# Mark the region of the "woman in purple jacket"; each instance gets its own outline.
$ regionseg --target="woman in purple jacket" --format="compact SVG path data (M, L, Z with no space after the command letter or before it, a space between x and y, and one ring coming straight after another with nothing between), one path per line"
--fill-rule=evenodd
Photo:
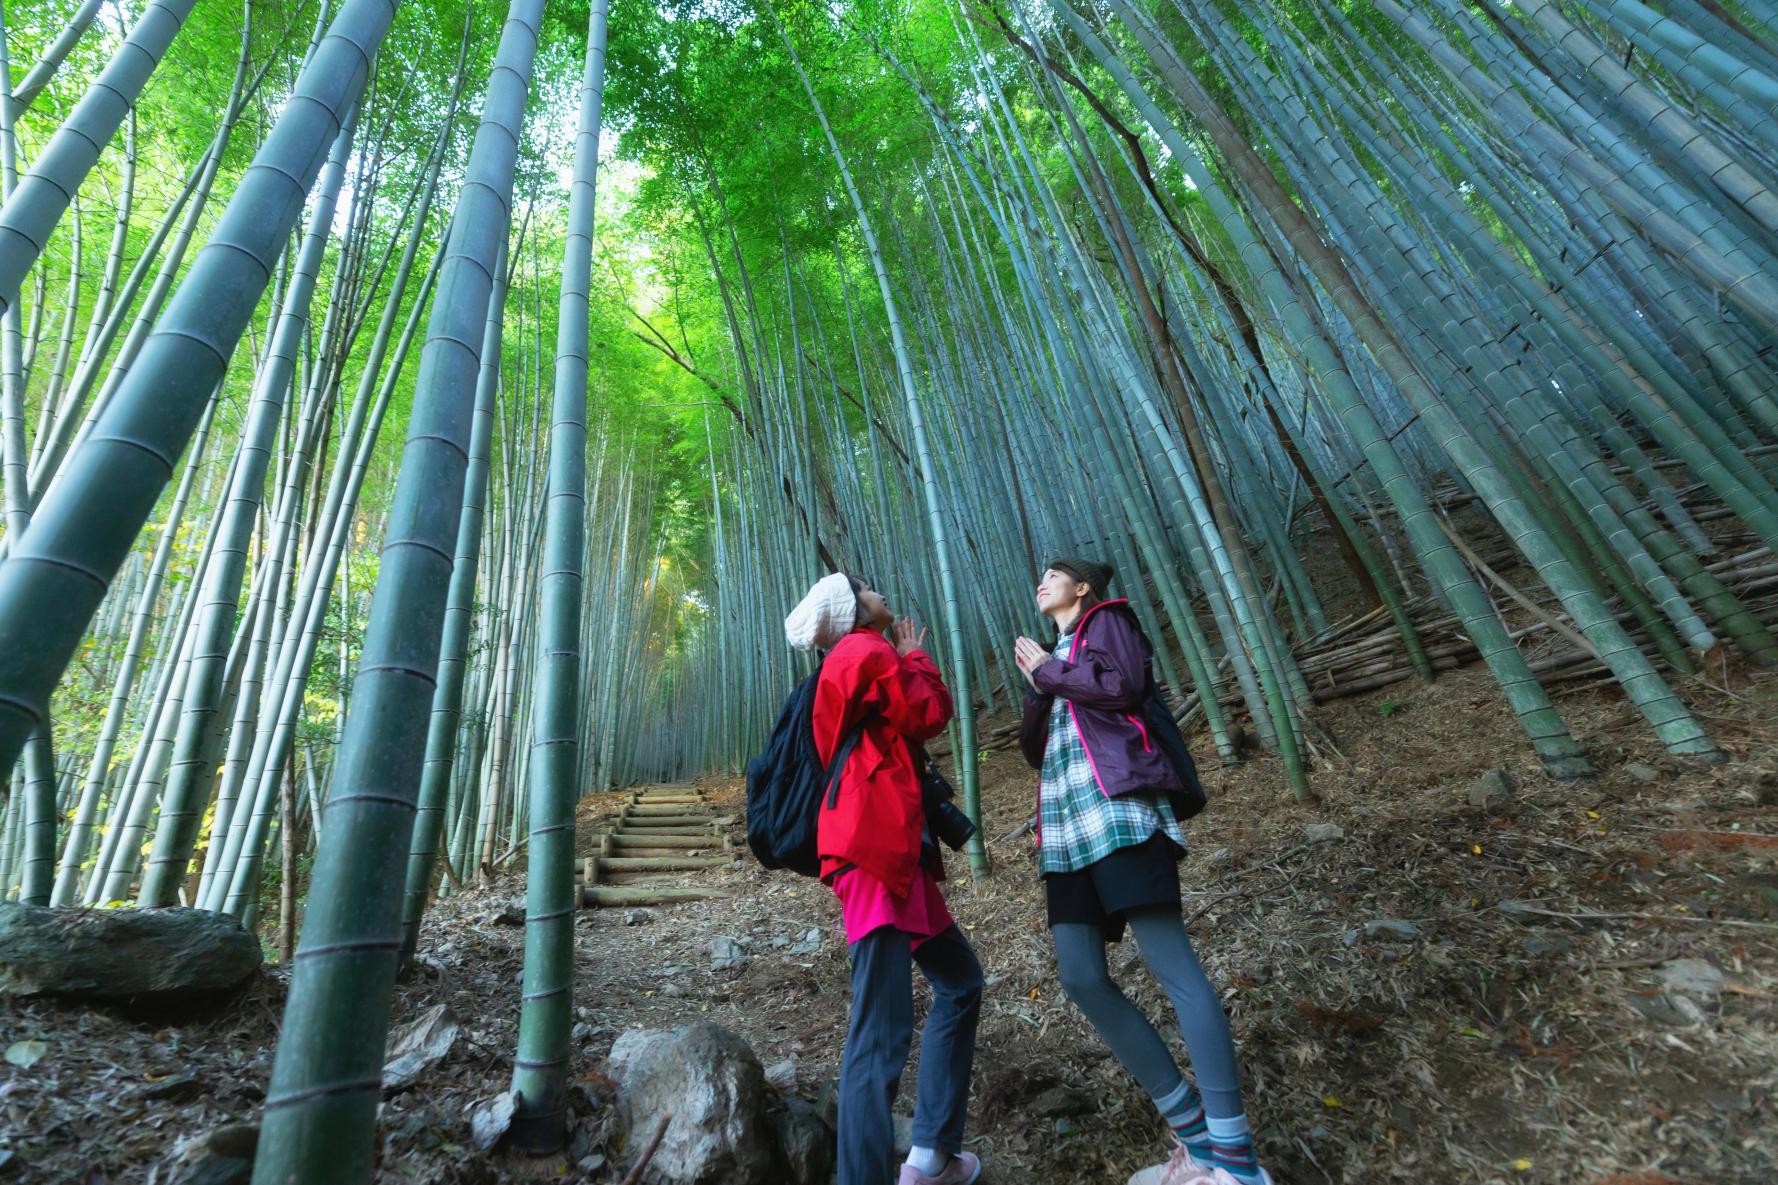
M1080 559L1057 559L1046 570L1036 592L1038 610L1055 622L1060 636L1052 650L1024 636L1016 641L1016 659L1032 688L1025 701L1020 745L1029 764L1040 770L1038 843L1062 988L1151 1097L1173 1131L1173 1150L1167 1163L1139 1173L1131 1185L1254 1185L1271 1181L1258 1164L1242 1104L1239 1069L1226 1015L1193 950L1183 922L1177 864L1184 854L1184 837L1171 801L1183 791L1180 776L1143 718L1158 692L1151 670L1152 649L1127 601L1102 599L1113 572L1108 565ZM1153 1027L1110 978L1104 944L1120 939L1127 923L1145 960L1175 1007L1197 1077L1196 1085L1184 1076Z

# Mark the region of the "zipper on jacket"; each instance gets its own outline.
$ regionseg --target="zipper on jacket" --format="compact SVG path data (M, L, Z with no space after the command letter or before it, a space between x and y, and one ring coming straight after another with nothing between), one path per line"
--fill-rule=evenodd
M1145 753L1152 751L1149 739L1148 730L1136 715L1125 713L1126 718L1135 726L1142 738Z

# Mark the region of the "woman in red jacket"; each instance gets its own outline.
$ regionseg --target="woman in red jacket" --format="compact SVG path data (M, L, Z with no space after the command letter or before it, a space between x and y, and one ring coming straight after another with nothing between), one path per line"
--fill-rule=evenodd
M920 647L925 632L893 616L885 599L862 579L836 574L818 582L785 625L792 644L827 651L815 692L813 727L820 759L829 766L854 730L859 738L823 803L817 829L822 878L838 896L853 964L853 1008L839 1082L838 1185L885 1185L895 1168L892 1107L910 1049L913 1023L912 965L918 962L934 994L923 1030L910 1158L900 1168L899 1185L969 1185L980 1176L980 1161L962 1147L983 978L979 961L950 914L937 882L945 877L940 856L926 828L914 746L941 733L952 716L952 699L930 657Z

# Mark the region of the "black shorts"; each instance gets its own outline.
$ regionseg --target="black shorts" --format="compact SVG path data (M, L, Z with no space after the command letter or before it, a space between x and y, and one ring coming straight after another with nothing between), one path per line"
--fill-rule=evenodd
M1118 849L1082 870L1044 874L1048 925L1069 924L1098 925L1108 943L1121 940L1127 911L1152 906L1181 907L1178 865L1184 850L1159 831L1144 842Z

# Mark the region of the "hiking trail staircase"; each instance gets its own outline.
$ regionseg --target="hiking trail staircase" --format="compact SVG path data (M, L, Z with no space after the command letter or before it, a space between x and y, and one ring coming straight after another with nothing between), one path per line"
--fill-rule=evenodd
M727 892L710 884L694 884L696 874L733 864L742 854L731 834L734 817L719 815L702 790L689 784L641 787L622 797L617 814L600 820L590 836L597 851L581 858L578 873L583 906L612 907L658 905L728 896Z

